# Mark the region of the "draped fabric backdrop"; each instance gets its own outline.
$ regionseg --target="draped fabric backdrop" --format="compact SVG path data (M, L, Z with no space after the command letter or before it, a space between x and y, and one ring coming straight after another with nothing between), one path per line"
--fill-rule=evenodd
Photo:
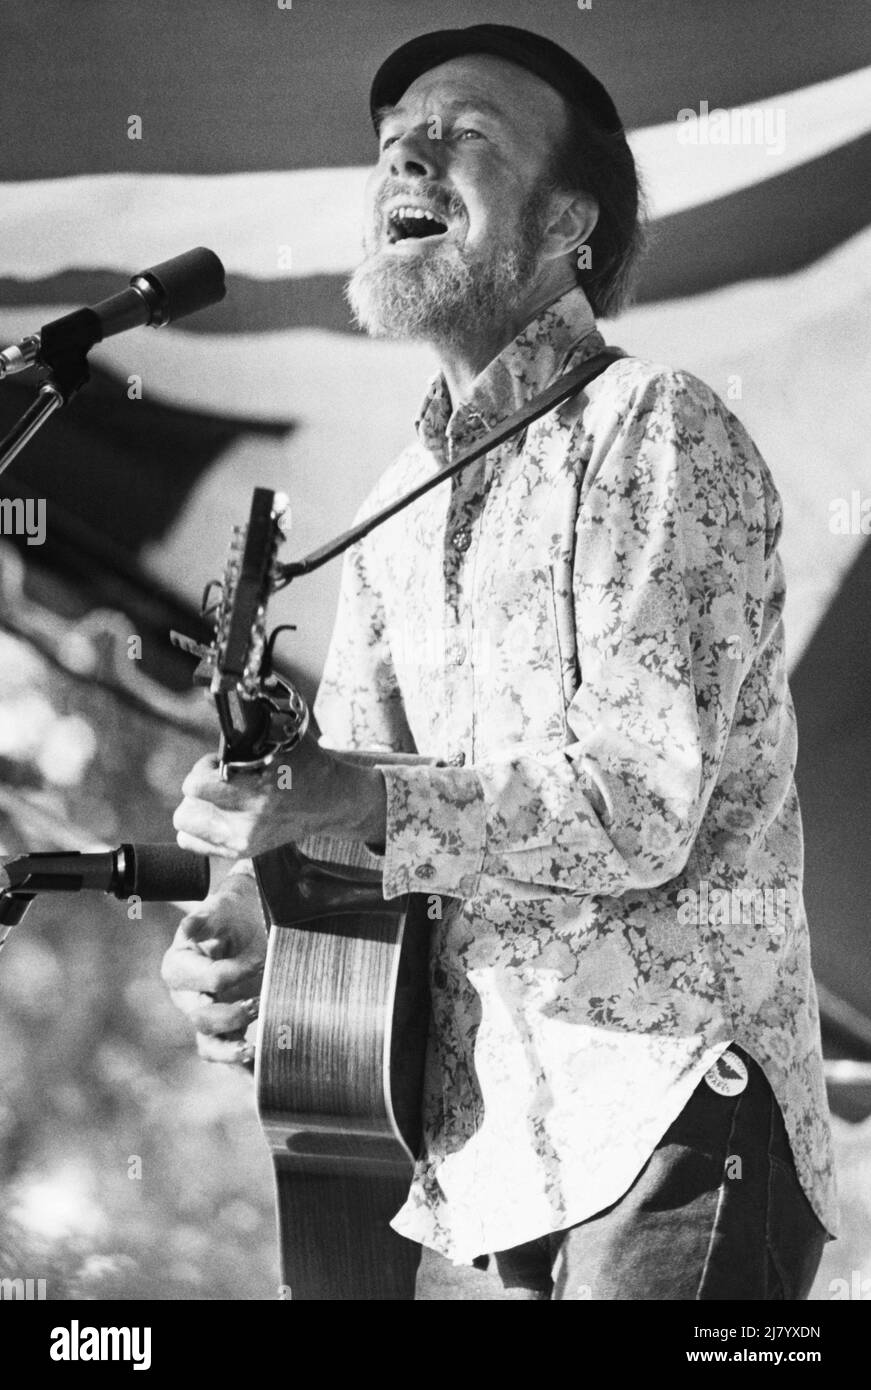
M788 644L801 739L799 775L807 842L807 897L830 1058L871 1060L871 972L867 904L871 896L871 642L871 394L868 389L871 222L871 29L864 0L840 0L824 9L806 0L676 0L666 8L633 0L461 3L456 0L210 0L209 5L173 5L170 0L5 0L0 26L4 58L0 338L9 343L68 309L115 292L133 272L199 244L213 247L228 268L228 299L177 328L129 333L93 351L91 386L45 429L0 482L1 497L46 499L46 543L0 536L0 850L95 847L128 839L167 839L183 770L215 741L208 709L166 636L170 625L197 631L196 606L257 483L289 492L294 519L288 554L301 554L344 527L380 470L407 440L432 359L424 347L370 342L352 328L341 288L360 251L362 185L375 149L366 99L373 68L399 42L429 29L491 20L537 28L578 54L610 87L646 180L654 231L636 306L604 331L627 351L699 373L746 423L769 462L784 498ZM0 956L0 1273L49 1278L50 1297L269 1298L276 1283L265 1153L251 1112L249 1080L200 1065L156 977L177 911L150 907L134 922L117 903L40 902ZM871 1249L871 1218L854 1176L867 1164L870 1095L831 1069L839 1126L848 1237L826 1256L818 1296ZM336 564L295 585L275 603L275 620L298 624L284 658L307 694L313 694L329 635L339 575ZM7 430L33 395L23 375L0 385L0 429Z

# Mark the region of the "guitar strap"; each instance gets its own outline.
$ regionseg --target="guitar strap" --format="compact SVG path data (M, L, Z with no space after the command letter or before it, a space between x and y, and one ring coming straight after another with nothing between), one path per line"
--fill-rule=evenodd
M523 430L531 423L582 390L614 362L626 356L619 348L606 348L584 361L575 369L560 376L546 389L491 429L449 463L396 500L300 560L280 565L278 569L283 582L312 571L343 553L348 548L423 495Z

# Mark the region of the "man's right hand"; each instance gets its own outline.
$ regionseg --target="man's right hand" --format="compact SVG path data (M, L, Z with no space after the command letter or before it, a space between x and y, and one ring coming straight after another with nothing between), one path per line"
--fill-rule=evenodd
M245 1029L257 1017L267 941L259 895L254 878L242 873L229 875L218 889L181 921L173 942L162 962L162 976L176 1005L196 1028L198 1050L203 1059L250 1066L254 1052L253 1045L245 1041Z

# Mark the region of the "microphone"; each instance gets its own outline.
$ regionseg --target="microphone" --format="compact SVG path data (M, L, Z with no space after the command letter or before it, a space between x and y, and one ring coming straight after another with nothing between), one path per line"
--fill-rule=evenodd
M124 843L117 850L94 853L54 852L26 854L7 861L0 868L0 893L30 895L41 892L76 892L88 889L111 894L120 899L136 896L145 901L173 901L202 900L208 895L210 878L209 858L179 848L174 844L139 844Z
M200 246L132 276L128 288L90 307L76 310L44 326L38 334L28 336L0 352L0 379L41 363L51 366L54 354L72 349L85 352L106 338L142 325L160 327L185 317L222 300L226 293L224 268L216 253Z

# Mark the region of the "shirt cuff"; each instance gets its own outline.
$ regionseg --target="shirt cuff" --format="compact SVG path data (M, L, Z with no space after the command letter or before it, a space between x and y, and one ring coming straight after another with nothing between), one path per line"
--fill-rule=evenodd
M378 764L385 781L387 797L387 819L382 892L386 900L411 892L469 898L476 895L484 858L486 839L486 811L481 783L473 768L463 768Z

